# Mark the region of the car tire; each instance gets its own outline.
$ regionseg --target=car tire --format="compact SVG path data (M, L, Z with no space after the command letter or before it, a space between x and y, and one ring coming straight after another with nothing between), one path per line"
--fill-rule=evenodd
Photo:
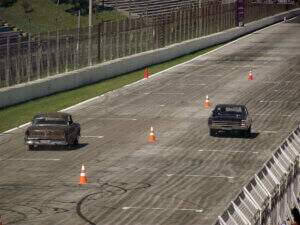
M251 137L251 126L250 126L247 131L247 136L250 137Z
M33 145L28 145L28 150L31 151L35 150L35 146Z
M216 136L217 131L214 129L210 129L210 136Z
M245 137L251 137L251 125L247 130L243 131L244 138Z
M73 144L75 146L79 144L79 139L78 141L79 136L77 136L74 141Z

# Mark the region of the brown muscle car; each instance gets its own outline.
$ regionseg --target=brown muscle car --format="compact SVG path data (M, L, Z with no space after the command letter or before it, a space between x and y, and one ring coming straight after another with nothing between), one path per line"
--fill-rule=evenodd
M25 136L25 142L28 146L29 150L34 150L34 148L40 145L62 145L70 147L70 146L78 144L78 140L80 136L80 126L78 123L74 123L70 114L58 112L52 113L40 113L33 117L31 126L26 129Z

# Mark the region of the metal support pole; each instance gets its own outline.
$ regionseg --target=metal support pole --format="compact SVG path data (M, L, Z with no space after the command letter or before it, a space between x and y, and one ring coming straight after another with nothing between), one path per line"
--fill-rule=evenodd
M115 29L117 29L116 32L116 49L115 47L116 51L116 58L120 58L119 50L120 48L120 23L118 20L116 23L117 28Z
M31 36L32 35L28 34L28 42L27 46L28 50L27 58L28 56L27 61L27 77L28 83L31 79L31 70L32 66L31 57Z
M17 48L17 54L16 69L16 84L17 84L21 83L20 74L21 74L20 70L21 72L21 67L22 63L21 65L20 55L21 43L21 39L19 35L18 39Z
M114 37L113 28L113 23L114 22L110 21L110 30L109 35L110 33L110 37L109 40L110 38L109 51L109 59L112 60L114 58L113 53L114 53L113 48L113 41Z
M50 35L48 30L47 37L47 76L50 76L50 65L51 67L50 62L50 50L51 52L50 47Z
M6 52L6 66L5 81L7 87L10 86L10 80L9 82L10 76L10 70L11 72L10 67L10 38L8 35L6 38L6 47L7 45Z
M67 35L66 39L66 43L65 58L66 61L65 66L65 72L68 72L69 62L70 53L69 52L69 39Z
M92 0L89 0L89 19L88 36L88 66L91 66L92 64L92 57L91 53L92 49Z
M79 9L78 13L77 28L77 36L76 51L76 68L79 68L79 53L80 37L80 27L81 13Z
M59 66L60 62L59 61L60 57L59 46L59 32L57 29L56 36L56 74L59 74Z
M104 30L103 40L103 44L102 46L103 52L102 57L103 55L103 61L106 61L107 57L105 56L107 55L106 52L107 48L106 44L107 36L107 22L104 22L103 26Z
M41 77L41 70L40 72L41 64L41 47L40 34L38 34L37 37L37 44L36 55L36 59L37 75L37 79L40 79Z

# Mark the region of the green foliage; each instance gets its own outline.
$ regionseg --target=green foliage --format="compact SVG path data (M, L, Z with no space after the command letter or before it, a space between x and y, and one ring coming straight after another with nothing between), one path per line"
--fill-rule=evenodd
M11 6L18 1L16 0L0 0L0 7L7 7Z

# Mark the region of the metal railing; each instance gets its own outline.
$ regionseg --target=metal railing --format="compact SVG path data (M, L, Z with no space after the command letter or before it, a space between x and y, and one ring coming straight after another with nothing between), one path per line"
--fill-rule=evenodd
M146 15L140 18L128 19L121 21L101 23L92 27L91 43L89 41L88 28L84 28L51 32L39 34L28 35L24 37L19 36L0 36L0 88L7 87L26 82L47 77L53 75L70 71L89 66L89 62L95 64L163 47L184 41L218 32L234 27L238 25L236 12L237 8L235 0L225 4L220 1L214 1L206 3L188 5L170 13L150 17ZM249 22L287 10L294 6L288 8L284 5L251 4L251 0L245 0L245 21ZM87 50L92 49L91 55Z
M284 224L287 220L292 221L291 208L296 207L300 210L298 201L299 193L299 173L300 137L300 125L298 128L290 134L286 140L279 146L262 168L250 181L247 185L243 187L241 191L238 195L229 205L223 214L219 216L215 224L216 225L271 225Z

